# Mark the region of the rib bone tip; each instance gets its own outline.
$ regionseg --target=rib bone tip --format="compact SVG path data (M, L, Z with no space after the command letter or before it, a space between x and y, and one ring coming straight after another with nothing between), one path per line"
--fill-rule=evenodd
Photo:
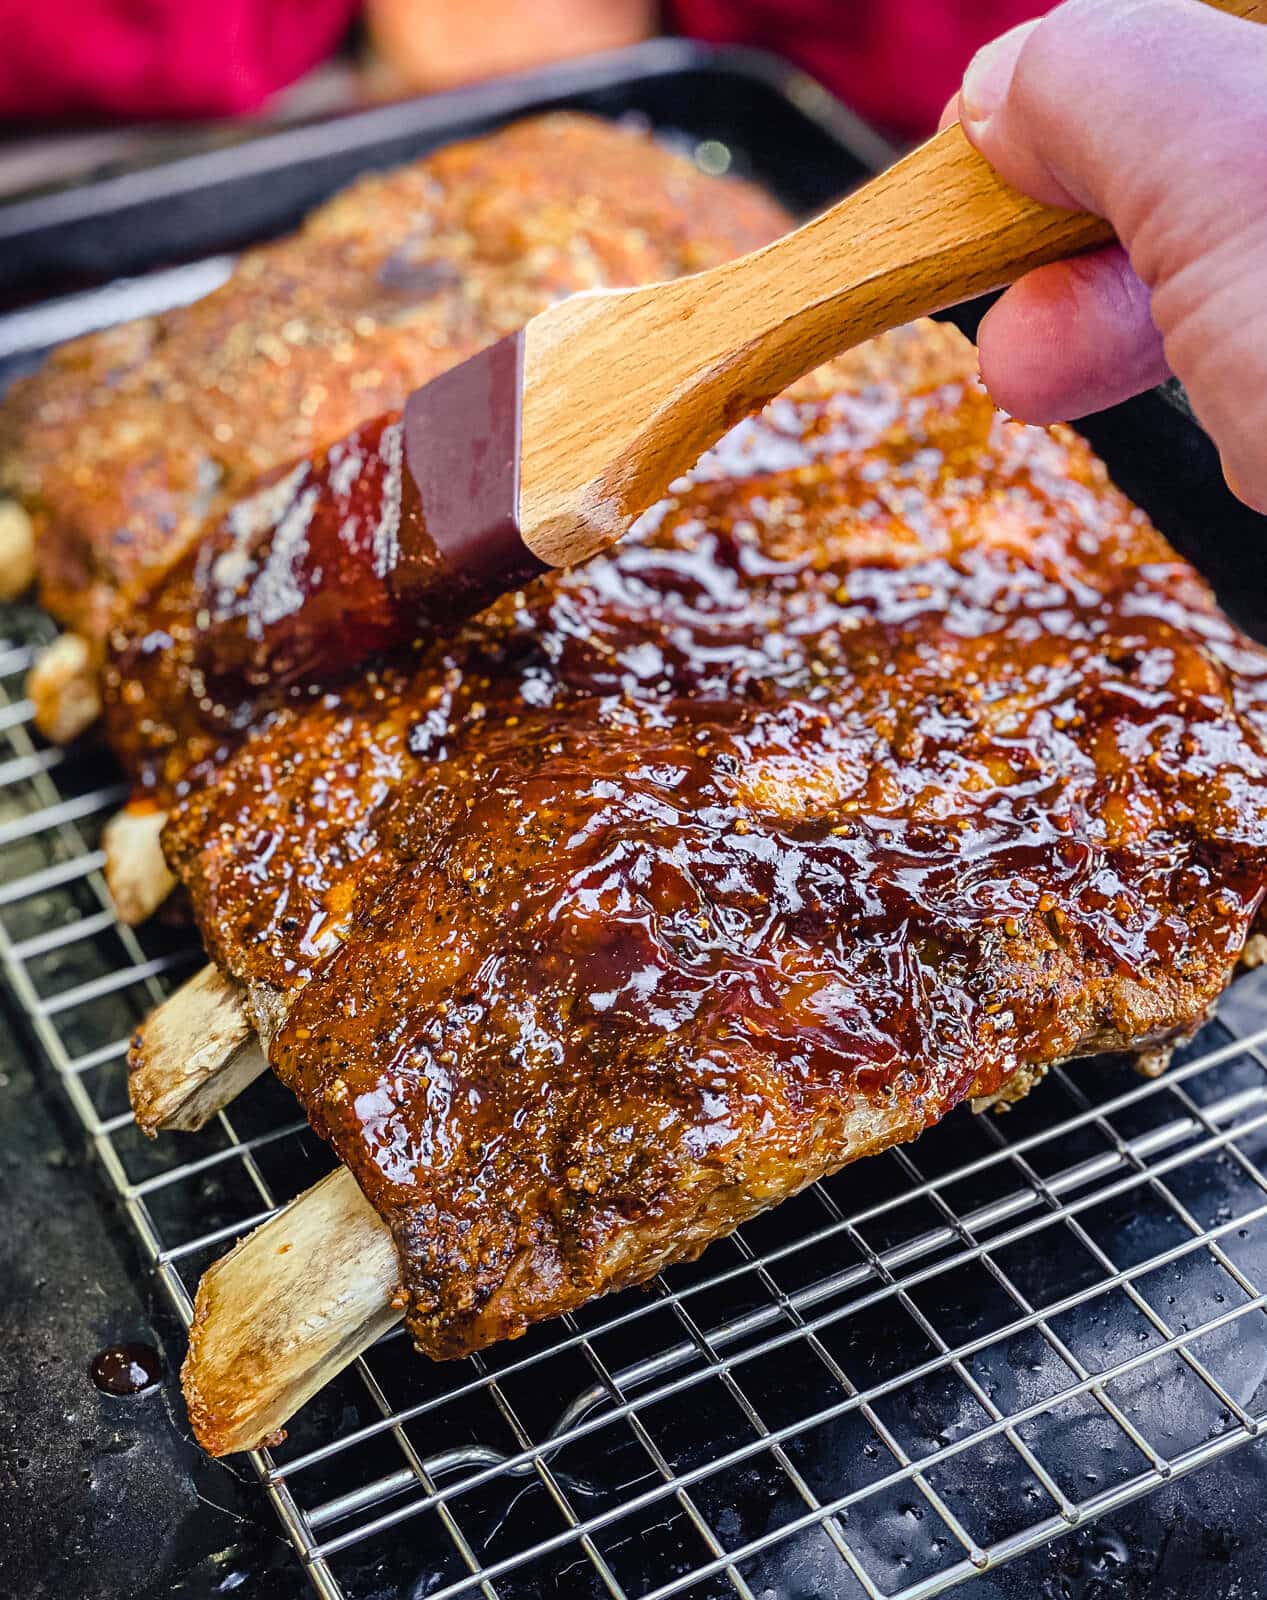
M102 844L106 857L105 878L120 920L130 926L138 925L154 913L168 897L177 882L162 854L161 835L166 819L165 811L129 806L110 819L103 831Z
M12 601L21 597L35 580L35 541L33 524L26 510L16 501L0 499L0 601Z
M90 642L80 634L68 632L61 635L39 656L28 675L27 692L33 704L34 722L41 733L53 743L68 744L95 722L101 711L101 699L94 651Z
M129 1050L129 1093L138 1127L151 1137L164 1128L195 1132L265 1070L267 1060L250 1024L238 987L208 965L154 1009L134 1035Z
M395 1243L347 1170L340 1167L250 1234L205 1272L197 1290L188 1352L181 1375L190 1422L199 1444L214 1456L263 1447L276 1439L289 1417L400 1318L394 1302L400 1277Z

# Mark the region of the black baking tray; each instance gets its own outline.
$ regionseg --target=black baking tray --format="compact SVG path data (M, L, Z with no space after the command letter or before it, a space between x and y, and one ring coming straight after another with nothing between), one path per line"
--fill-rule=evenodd
M892 157L891 148L803 74L760 54L664 40L622 53L464 91L322 122L14 202L0 209L0 305L0 382L38 362L49 345L108 319L120 278L137 277L132 296L139 308L171 302L178 273L252 241L288 230L311 207L359 173L417 157L437 145L549 107L574 107L616 117L636 117L691 151L707 140L726 146L735 170L764 184L798 214L821 208ZM1212 446L1174 390L1159 390L1080 423L1120 483L1211 579L1227 609L1252 632L1267 638L1267 526L1226 491ZM87 1569L62 1594L203 1594L229 1586L220 1570L204 1582L171 1553L207 1521L197 1485L205 1466L190 1448L184 1467L149 1441L145 1462L128 1459L129 1482L161 1461L164 1503L189 1504L186 1533L165 1543L154 1539L153 1517L141 1513L127 1522L128 1538L109 1558L111 1575L104 1589ZM1051 1569L1028 1559L989 1575L991 1600L1037 1593L1124 1596L1148 1591L1101 1579L1096 1553L1108 1534L1071 1537ZM1131 1558L1185 1537L1201 1556L1202 1525L1224 1511L1177 1512L1172 1502L1165 1513L1136 1508L1119 1521ZM101 1293L102 1262L62 1257L43 1264L72 1301ZM290 1596L289 1575L263 1573L257 1551L241 1556L243 1591ZM45 1411L71 1413L80 1403L77 1368L60 1379L42 1371L41 1385L66 1382L65 1398L44 1395ZM64 1464L56 1462L45 1489L64 1519L82 1514L69 1504ZM32 1342L65 1343L65 1327L43 1326L37 1307L25 1335ZM357 1593L408 1592L368 1565ZM34 1273L47 1246L33 1216L24 1253ZM1234 1569L1254 1593L1267 1577L1261 1558ZM1194 1585L1210 1594L1233 1593L1201 1568L1190 1573ZM1089 1563L1065 1586L1064 1575L1081 1541ZM1206 1476L1250 1474L1248 1460ZM782 1594L827 1594L790 1581ZM955 316L971 328L981 308L973 305ZM734 1513L760 1517L749 1495Z
M310 123L154 166L135 168L90 183L22 197L0 208L0 297L8 304L246 244L291 229L315 205L361 173L414 159L443 142L476 135L523 114L565 107L611 116L634 116L689 141L719 139L735 152L744 172L765 184L798 213L814 209L893 157L888 143L806 75L761 52L663 38L551 69Z

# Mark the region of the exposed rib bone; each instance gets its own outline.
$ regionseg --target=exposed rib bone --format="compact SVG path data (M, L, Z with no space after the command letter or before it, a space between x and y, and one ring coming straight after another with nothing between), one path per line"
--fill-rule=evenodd
M217 1456L275 1441L288 1418L402 1315L398 1302L399 1264L394 1242L347 1170L341 1167L251 1234L205 1272L197 1292L188 1356L182 1370L182 1384L193 1429L202 1447Z
M35 546L33 525L26 511L16 501L0 500L0 601L15 601L31 586L35 575Z
M1025 1097L1034 1086L1042 1080L1050 1069L1049 1063L1036 1066L1022 1065L995 1091L987 1095L971 1097L970 1103L973 1112L978 1115L988 1110L1005 1111Z
M64 633L40 655L28 675L27 692L34 705L34 721L41 733L53 743L68 743L94 723L102 710L97 668L93 648L89 641L77 633Z
M168 813L140 805L129 804L109 821L103 831L102 846L106 857L105 878L120 919L127 925L137 925L152 915L171 893L176 881L163 856L159 838Z
M182 1369L182 1383L194 1432L203 1448L215 1456L276 1442L288 1418L403 1315L397 1250L391 1236L346 1168L339 1168L254 1232L206 1271L198 1288L188 1355ZM1016 1100L1043 1077L1045 1069L1032 1067L1018 1074Z
M154 1010L134 1036L129 1054L129 1092L138 1125L151 1137L161 1129L197 1130L267 1068L266 1057L249 1020L240 989L208 965Z

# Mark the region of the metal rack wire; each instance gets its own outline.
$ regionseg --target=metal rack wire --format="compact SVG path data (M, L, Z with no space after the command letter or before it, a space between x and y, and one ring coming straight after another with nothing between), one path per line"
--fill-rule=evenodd
M454 1367L415 1358L397 1329L298 1417L285 1444L251 1459L318 1593L331 1598L391 1590L445 1600L558 1593L628 1597L758 1595L767 1590L924 1600L1251 1440L1267 1422L1267 1291L1267 972L1239 979L1220 1014L1162 1079L1146 1080L1112 1059L1061 1071L1008 1117L955 1115L912 1148L850 1167L657 1281L650 1294L626 1294ZM203 1133L144 1141L127 1111L124 1054L134 1023L199 957L171 928L124 929L114 917L101 873L98 827L121 796L99 756L44 748L32 733L20 684L46 620L11 610L0 646L0 961L176 1312L188 1322L197 1275L230 1242L311 1183L328 1160L276 1083L261 1080Z

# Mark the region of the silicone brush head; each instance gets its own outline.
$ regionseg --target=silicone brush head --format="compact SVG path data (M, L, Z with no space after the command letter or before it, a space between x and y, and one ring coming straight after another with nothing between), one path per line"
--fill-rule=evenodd
M233 509L198 554L198 662L218 697L237 699L243 690L338 678L370 657L411 641L429 628L453 626L546 568L520 537L518 521L524 337L521 331L485 349L412 393L400 415L379 418L265 486Z

